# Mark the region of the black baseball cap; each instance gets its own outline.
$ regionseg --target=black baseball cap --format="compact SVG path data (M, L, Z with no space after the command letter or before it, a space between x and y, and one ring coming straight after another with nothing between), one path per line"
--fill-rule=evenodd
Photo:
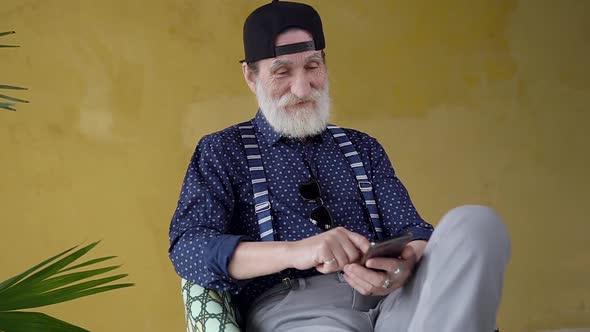
M319 15L315 9L307 4L274 0L270 3L262 6L253 11L248 17L244 24L243 35L245 55L245 59L240 61L249 63L286 54L302 52L312 50L321 50L325 48L325 43L321 19ZM312 35L312 41L279 46L275 46L275 42L278 35L290 28L299 28L308 32Z

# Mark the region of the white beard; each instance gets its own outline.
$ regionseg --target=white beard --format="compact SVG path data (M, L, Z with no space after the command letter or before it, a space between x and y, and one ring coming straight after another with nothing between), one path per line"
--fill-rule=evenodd
M313 90L309 97L301 98L289 93L277 99L273 98L267 94L259 80L256 85L256 94L259 106L266 119L275 131L286 137L295 138L301 138L310 137L318 134L325 130L329 120L330 110L329 84L326 82L323 88ZM313 101L314 103L309 106L303 106L296 109L292 107L288 111L285 107L306 101Z

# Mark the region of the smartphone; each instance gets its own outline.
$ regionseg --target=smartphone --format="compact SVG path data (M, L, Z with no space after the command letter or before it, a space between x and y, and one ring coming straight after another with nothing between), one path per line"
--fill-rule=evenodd
M411 238L413 234L409 232L397 237L393 238L376 243L372 242L370 247L363 257L360 264L364 266L367 260L374 257L383 257L398 258L401 254L406 245L409 243Z

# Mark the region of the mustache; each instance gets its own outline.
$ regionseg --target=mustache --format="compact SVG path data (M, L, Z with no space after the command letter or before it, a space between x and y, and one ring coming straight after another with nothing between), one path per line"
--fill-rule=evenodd
M318 89L314 89L310 95L306 97L301 98L291 93L289 93L283 96L278 100L277 105L282 108L295 105L299 103L308 102L316 102L320 99L322 91Z

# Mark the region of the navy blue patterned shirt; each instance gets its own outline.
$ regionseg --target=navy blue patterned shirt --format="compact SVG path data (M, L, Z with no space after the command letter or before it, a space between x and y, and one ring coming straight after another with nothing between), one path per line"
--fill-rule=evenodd
M232 292L240 310L244 313L253 299L285 277L305 277L320 273L314 269L304 271L288 270L281 273L247 280L235 280L228 274L228 264L239 241L254 241L260 239L246 155L237 125L203 137L199 142L189 165L176 210L171 223L169 256L178 274L182 277L208 288ZM274 130L259 111L253 122L265 169L270 195L276 241L296 241L321 233L320 229L309 221L309 212L318 205L301 198L298 190L299 184L310 179L312 171L320 184L324 203L332 214L335 225L363 235L369 239L373 238L366 209L351 168L328 130L304 142L283 137ZM374 190L383 225L386 238L410 231L414 234L414 239L428 240L434 228L421 218L413 205L405 188L396 175L384 150L375 138L356 130L344 129L353 144L360 155Z

